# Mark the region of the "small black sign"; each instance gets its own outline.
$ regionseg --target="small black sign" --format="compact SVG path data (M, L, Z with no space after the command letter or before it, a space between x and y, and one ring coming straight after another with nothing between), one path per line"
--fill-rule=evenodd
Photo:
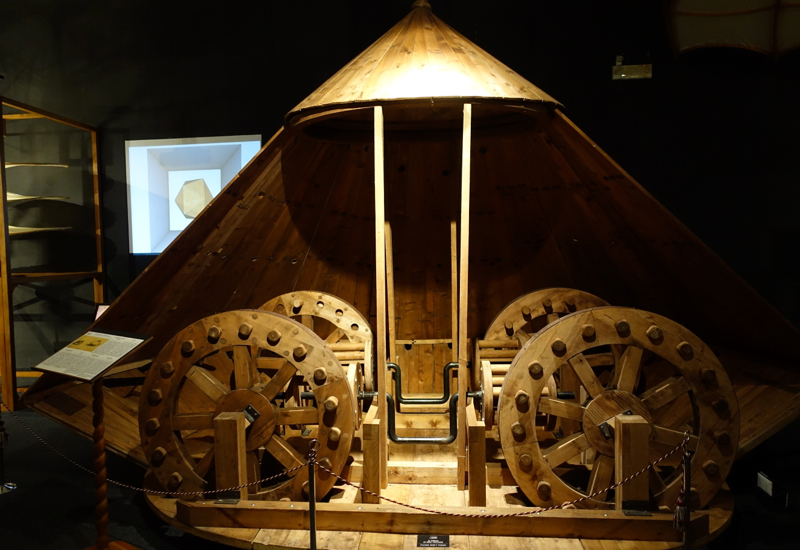
M419 548L450 548L449 535L418 535L417 546Z

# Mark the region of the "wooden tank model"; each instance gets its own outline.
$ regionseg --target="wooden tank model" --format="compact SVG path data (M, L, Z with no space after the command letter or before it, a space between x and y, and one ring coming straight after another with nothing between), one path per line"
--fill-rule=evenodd
M563 115L559 103L438 19L425 0L417 0L409 15L285 116L286 125L93 326L152 335L152 340L110 373L105 390L108 446L147 468L146 486L166 493L147 498L164 520L197 534L244 548L307 546L309 479L305 464L312 439L320 442L315 497L327 547L401 548L408 533L452 534L485 548L506 547L514 537L582 538L582 548L600 548L595 539L639 540L641 549L679 546L670 518L682 483L680 451L657 463L687 437L694 455L689 496L699 538L711 538L730 521L733 501L723 482L734 460L797 416L797 393L782 395L798 378L783 366L798 356L798 332ZM28 405L78 431L91 433L89 386L45 375L26 398ZM379 502L378 495L471 517L434 515ZM613 491L594 494L653 462L649 471ZM531 511L531 506L559 508L542 515L495 518L491 515ZM228 505L213 490L242 486ZM625 516L624 508L650 512L651 516ZM363 494L330 472L372 492Z

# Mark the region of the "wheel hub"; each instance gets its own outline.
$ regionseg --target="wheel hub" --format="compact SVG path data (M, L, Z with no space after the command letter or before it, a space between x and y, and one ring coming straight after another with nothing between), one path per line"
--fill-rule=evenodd
M255 417L247 432L247 451L253 451L264 445L272 436L276 425L275 413L272 405L261 393L248 389L233 390L221 398L216 407L214 417L223 412L245 412L245 416ZM253 412L257 412L257 417Z
M607 456L613 457L615 453L615 444L613 436L614 423L613 418L630 410L630 414L642 416L648 423L652 423L652 417L649 411L639 398L629 392L614 390L606 390L589 403L584 414L583 430L592 448Z

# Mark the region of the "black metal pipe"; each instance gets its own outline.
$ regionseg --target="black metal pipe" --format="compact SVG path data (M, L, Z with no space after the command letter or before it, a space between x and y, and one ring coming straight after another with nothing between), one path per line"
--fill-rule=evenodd
M458 394L453 394L450 398L449 411L450 435L443 437L405 437L397 435L396 430L396 415L394 401L391 395L387 393L388 417L388 421L387 432L391 441L400 444L422 444L447 445L451 443L456 439L458 431L457 420L457 408ZM467 392L467 397L480 399L484 396L482 391L475 392Z
M398 365L394 363L387 363L387 368L393 371L395 383L395 395L399 404L423 404L427 405L444 404L450 399L450 371L454 368L458 368L458 362L451 362L444 366L443 375L443 396L434 398L406 398L402 396L402 378L401 371Z

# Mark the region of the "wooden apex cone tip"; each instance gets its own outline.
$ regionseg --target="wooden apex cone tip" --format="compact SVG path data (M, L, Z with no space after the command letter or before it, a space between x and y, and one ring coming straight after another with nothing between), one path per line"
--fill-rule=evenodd
M431 6L429 2L426 0L416 0L412 5L412 9L415 8L424 8L430 10L431 10Z

